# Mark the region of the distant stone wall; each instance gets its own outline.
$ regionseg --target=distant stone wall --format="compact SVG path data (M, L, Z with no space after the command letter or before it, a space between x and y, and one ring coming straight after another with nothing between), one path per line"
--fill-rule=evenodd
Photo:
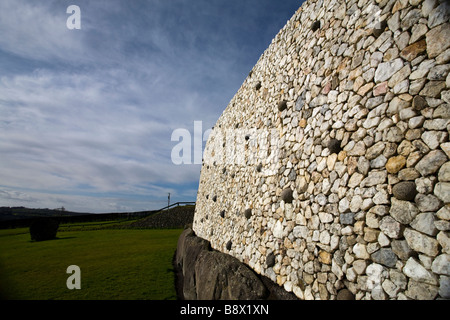
M193 229L198 236L209 241L214 249L231 255L301 299L336 299L340 291L349 291L358 299L427 299L450 298L450 145L449 140L450 120L450 37L449 6L445 0L309 0L304 3L275 38L254 67L217 122L206 144L194 219Z

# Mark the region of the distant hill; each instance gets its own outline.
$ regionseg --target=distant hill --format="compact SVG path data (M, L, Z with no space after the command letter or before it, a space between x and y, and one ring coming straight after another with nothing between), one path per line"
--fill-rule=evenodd
M179 206L166 210L157 213L142 219L130 224L128 227L135 228L183 228L185 225L193 223L195 209L195 205L189 205L187 206Z
M189 204L188 202L171 204L172 208L167 209L167 207L159 210L136 212L108 213L99 214L81 213L71 212L59 209L35 209L23 207L0 207L0 229L8 228L27 227L37 218L54 218L61 223L73 223L102 221L141 219L127 226L134 228L181 228L193 222L195 207L194 205L179 205L181 204Z
M84 213L79 213L67 211L63 209L47 209L49 208L41 209L37 209L22 207L0 207L0 221L16 220L21 219L26 219L40 217L61 217L72 216L87 215Z

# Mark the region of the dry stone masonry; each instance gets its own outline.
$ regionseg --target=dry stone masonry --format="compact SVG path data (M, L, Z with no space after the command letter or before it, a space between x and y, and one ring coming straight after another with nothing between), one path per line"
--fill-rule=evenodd
M308 0L303 4L271 43L218 120L206 144L193 226L196 235L209 241L214 249L231 255L301 299L334 299L349 295L357 299L450 299L450 74L450 4L445 0Z

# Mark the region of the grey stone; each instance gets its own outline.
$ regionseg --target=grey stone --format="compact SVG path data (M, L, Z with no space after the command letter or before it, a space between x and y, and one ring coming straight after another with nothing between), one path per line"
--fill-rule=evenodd
M395 198L392 198L391 201L390 215L396 220L401 223L406 225L410 223L419 212L418 208L415 205L408 201L399 200Z
M301 111L305 103L304 101L304 97L303 96L299 96L296 102L295 106L295 110L297 111Z
M387 62L381 63L379 64L375 73L375 77L374 79L376 83L380 83L389 79L398 71L403 67L403 63L402 59L398 58L397 59Z
M385 133L385 140L391 142L397 143L401 142L404 138L404 135L400 128L396 127L391 127L387 129Z
M421 10L417 9L412 9L414 10L409 11L407 15L403 18L401 22L401 26L403 30L406 30L410 28L415 24L416 24L421 17Z
M417 215L415 219L411 222L411 227L418 231L419 231L428 235L433 236L437 235L438 231L434 224L435 220L436 220L433 212L425 212Z
M416 300L431 300L435 299L438 294L439 291L437 286L421 282L418 282L414 280L410 279L408 283L408 288L405 292L405 295L410 298Z
M427 76L428 80L442 81L444 80L445 81L448 74L450 70L450 65L438 65L431 68Z
M395 267L397 261L397 257L393 251L391 249L387 248L381 248L381 249L371 254L371 257L374 262L384 265L388 267Z
M366 178L362 181L361 186L363 187L367 187L374 186L382 184L386 182L387 175L386 171L382 170L384 171L374 171L370 172Z
M450 299L450 277L444 276L440 276L440 280L439 293L440 297L444 299Z
M415 198L415 202L418 208L421 212L435 211L439 210L442 205L442 203L436 196L429 194L430 195L418 194Z
M441 143L446 141L448 137L448 133L447 132L437 131L427 131L423 133L421 137L422 139L427 145L432 150L438 148Z
M442 254L443 253L445 253L450 254L450 234L446 232L440 231L442 232L439 232L436 238L441 247Z
M369 148L367 149L366 156L367 159L372 160L382 154L385 148L385 143L380 141L381 142L378 142Z
M356 215L352 212L348 213L346 213L340 214L340 223L344 225L353 225L354 223L354 217Z
M428 57L433 58L437 56L445 50L450 46L450 42L446 40L450 38L450 23L446 23L438 26L429 31L426 35L427 49Z
M391 243L392 250L400 259L405 261L410 257L416 253L409 247L409 246L406 240L393 240Z
M437 274L448 276L450 276L450 255L446 254L441 254L433 260L432 267L432 271Z
M438 183L437 183L434 189L434 194L442 201L446 204L450 203L450 183L448 182L440 182Z
M436 276L435 276L429 271L424 268L415 258L411 257L410 257L406 263L403 269L403 273L410 278L414 279L416 281L427 283L433 285L437 285L438 283Z
M398 239L402 234L403 229L401 224L390 216L385 216L380 222L379 227L382 232L387 236L393 239Z
M447 157L443 151L439 150L434 150L430 152L420 160L417 164L415 168L419 171L422 176L424 176L432 174L439 170L442 165L447 161Z
M441 166L438 174L438 178L440 182L450 182L450 162L448 162Z
M437 240L428 236L427 236L422 233L412 229L406 227L404 234L406 240L410 248L418 252L420 252L432 257L437 256L439 249L439 244Z
M430 29L441 24L450 20L450 7L448 3L444 1L437 7L430 12L428 20L428 26Z

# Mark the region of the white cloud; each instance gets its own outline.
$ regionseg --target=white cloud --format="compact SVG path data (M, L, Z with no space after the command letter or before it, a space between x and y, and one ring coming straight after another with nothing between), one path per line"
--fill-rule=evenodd
M60 59L67 60L76 57L82 56L81 45L82 37L78 34L71 32L66 28L66 20L69 16L62 2L40 1L10 0L2 0L0 3L0 32L2 35L0 38L0 46L2 49L26 58L33 59Z
M267 44L259 42L260 50L253 45L265 32L266 21L260 25L255 22L261 11L260 0L227 2L193 1L87 1L1 0L0 5L0 52L20 68L8 68L0 77L0 182L3 191L0 195L0 205L28 201L36 206L57 207L61 202L68 210L101 212L113 210L108 208L140 208L159 200L169 191L179 201L195 199L200 169L199 165L175 166L171 161L171 149L178 143L170 141L173 130L183 128L193 133L194 121L203 121L203 132L212 127ZM75 3L81 7L81 30L68 30L66 26L66 7ZM247 17L240 16L245 10Z

